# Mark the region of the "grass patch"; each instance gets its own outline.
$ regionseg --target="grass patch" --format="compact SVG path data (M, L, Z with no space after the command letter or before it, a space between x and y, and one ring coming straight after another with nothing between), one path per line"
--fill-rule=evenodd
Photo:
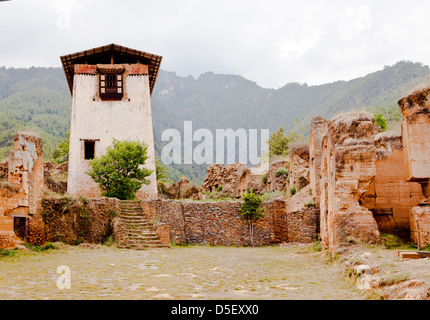
M386 249L397 248L405 244L403 242L400 238L395 235L391 234L383 234L379 237L381 238L381 243Z
M275 172L275 176L278 177L282 176L283 175L288 176L289 172L289 170L283 167L278 168Z
M284 195L283 191L279 190L274 190L276 191L268 191L262 194L261 197L263 201L269 201L267 200L273 199L279 197L284 197Z
M10 257L14 256L18 253L18 249L16 248L11 250L7 250L3 249L0 248L0 257Z
M320 241L319 241L312 243L308 248L309 252L321 252L322 250L322 246Z
M409 273L401 272L397 272L399 273L394 273L389 275L383 276L379 281L379 285L382 286L389 286L405 281L409 279L411 275Z
M49 242L46 243L46 244L42 246L38 245L34 245L27 243L25 243L25 246L29 249L33 251L40 252L46 251L54 249L56 249L56 247L53 243Z
M290 190L290 197L294 196L295 195L297 191L295 186L294 184L291 188L290 186L289 192Z

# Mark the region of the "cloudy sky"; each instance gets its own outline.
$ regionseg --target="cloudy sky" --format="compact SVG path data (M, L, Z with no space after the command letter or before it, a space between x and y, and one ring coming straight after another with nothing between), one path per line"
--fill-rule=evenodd
M211 71L216 73L239 74L263 87L278 88L290 82L306 83L313 85L356 78L403 60L430 64L429 22L430 0L359 0L303 0L299 1L279 0L256 1L252 0L122 0L13 0L0 3L0 28L2 32L0 46L0 65L17 67L40 66L61 66L59 56L111 43L115 43L163 56L162 69L175 72L182 76L192 75L197 78L201 73Z

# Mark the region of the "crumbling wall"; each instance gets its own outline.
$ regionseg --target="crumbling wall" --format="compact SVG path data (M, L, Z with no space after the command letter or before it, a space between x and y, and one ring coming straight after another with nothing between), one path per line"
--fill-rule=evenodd
M315 204L310 185L307 185L294 195L286 200L287 224L288 236L288 242L293 242L310 243L316 241L320 232L319 227L320 212L319 211Z
M43 196L43 191L44 185L42 143L41 138L33 136L29 134L15 134L14 139L13 149L9 154L7 165L7 181L3 181L0 186L0 247L6 248L14 246L19 241L14 232L14 217L21 217L27 221L30 228L40 216L42 210L41 203Z
M224 167L220 164L213 164L207 168L207 174L202 187L203 192L215 192L218 188L222 188L222 192L227 194L235 198L240 198L243 193L245 193L248 187L248 182L251 175L250 169L246 165L238 163L228 164L224 165Z
M71 244L79 244L84 242L93 243L104 243L112 233L113 227L112 223L114 218L119 214L120 210L119 206L120 200L109 198L93 198L62 196L64 197L48 197L43 200L43 213L41 217L43 228L43 238L36 239L32 239L32 243L54 242L59 241Z
M309 148L307 144L300 145L290 146L290 163L289 184L289 188L293 188L298 191L306 186L310 183L310 171L309 167L310 163Z
M173 183L169 186L166 186L164 183L158 182L159 196L163 198L172 199L191 199L198 200L203 198L202 192L202 188L198 186L191 184L187 178L182 178L181 180Z
M362 242L371 243L379 241L379 232L378 227L371 211L363 206L363 196L375 178L376 172L376 149L373 142L373 136L375 132L374 117L364 112L353 112L339 115L329 122L327 134L322 141L322 176L320 181L321 237L323 245L333 250L352 242Z
M68 164L67 162L57 165L50 162L43 163L44 175L45 193L56 193L62 195L66 194L67 190L67 182Z
M314 117L311 122L309 140L309 176L312 193L314 197L317 208L320 204L320 180L322 176L321 173L322 146L322 141L324 137L327 133L327 129L328 121L320 117Z
M416 92L398 101L398 103L403 116L402 127L402 135L405 152L405 159L407 171L407 177L408 181L412 181L419 182L425 198L419 205L411 209L410 224L412 240L418 243L419 247L423 247L430 243L430 182L430 104L429 96L430 87Z
M263 193L269 191L281 191L288 187L289 176L289 172L290 166L289 161L285 160L279 160L281 161L272 162L269 167L266 174L266 183L263 183L260 193ZM285 172L283 171L287 172L284 174L280 174L280 172ZM280 168L286 169L284 171Z
M370 186L365 195L364 203L367 208L372 211L381 233L387 233L394 234L406 240L410 239L410 230L409 221L411 208L418 205L424 197L419 183L407 181L407 166L405 162L404 151L401 133L393 131L375 134L374 142L376 149L376 173L374 181Z

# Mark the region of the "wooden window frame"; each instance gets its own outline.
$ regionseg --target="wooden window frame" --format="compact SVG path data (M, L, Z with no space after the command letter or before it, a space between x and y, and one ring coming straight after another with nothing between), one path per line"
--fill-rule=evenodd
M99 95L102 100L121 100L124 95L124 75L121 71L120 73L116 72L103 72L99 74Z

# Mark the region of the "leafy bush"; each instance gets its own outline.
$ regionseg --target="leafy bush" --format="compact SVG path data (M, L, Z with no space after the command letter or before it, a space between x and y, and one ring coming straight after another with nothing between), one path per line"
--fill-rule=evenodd
M14 250L9 250L1 249L0 247L0 257L8 257L15 256L17 254L17 250L13 249Z
M391 234L383 234L379 237L381 238L381 243L388 249L395 247L399 247L399 246L403 245L403 243L401 239L395 235Z
M318 252L322 251L322 246L320 241L318 241L313 243L308 247L308 250L311 252Z
M267 173L266 173L262 176L262 180L263 184L267 184L268 178L267 177Z
M290 190L290 197L294 196L295 195L297 191L295 186L294 184L291 188L290 186L289 192Z
M278 177L282 176L283 175L287 175L288 177L289 171L289 170L283 167L278 168L275 172L275 176Z
M54 249L56 249L55 245L53 243L49 242L46 243L46 244L42 246L38 245L34 245L27 243L25 243L25 246L29 249L33 251L40 252L49 250Z
M374 113L375 119L375 123L380 126L382 132L384 132L387 128L387 121L384 116L384 115L380 113L376 113L375 115Z
M114 140L113 145L108 148L107 153L98 159L94 159L90 161L92 170L86 173L93 178L95 182L99 184L103 196L112 197L124 200L134 199L137 192L142 186L151 182L145 178L151 175L152 171L144 167L145 162L148 158L147 153L147 145L138 141L126 140L122 141Z

